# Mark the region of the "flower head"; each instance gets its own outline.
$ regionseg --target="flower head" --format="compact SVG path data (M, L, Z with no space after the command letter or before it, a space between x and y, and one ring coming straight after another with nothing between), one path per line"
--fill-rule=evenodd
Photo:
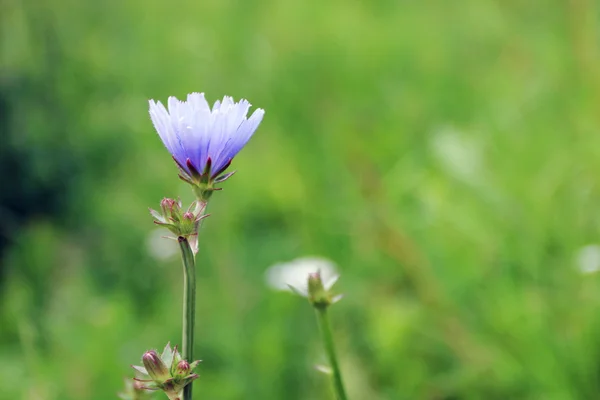
M179 167L181 179L193 185L195 192L199 199L206 201L215 189L212 184L226 180L232 173L222 175L238 152L243 148L256 130L264 115L264 110L256 109L251 116L246 118L251 104L243 99L236 103L231 97L225 96L222 101L216 101L211 109L202 92L187 95L187 101L181 101L174 97L168 98L168 109L159 101L149 100L149 112L155 128L164 144Z
M268 285L274 289L279 290L293 291L301 293L304 297L308 297L308 291L307 278L312 273L319 272L325 284L329 289L333 285L339 276L334 262L328 259L320 257L311 257L298 258L287 262L277 263L266 270L265 277Z
M339 277L334 263L326 259L314 257L306 257L296 259L286 263L275 264L266 271L267 283L275 289L290 290L299 295L307 298L312 305L316 307L326 307L340 300L342 296L333 294L332 289Z

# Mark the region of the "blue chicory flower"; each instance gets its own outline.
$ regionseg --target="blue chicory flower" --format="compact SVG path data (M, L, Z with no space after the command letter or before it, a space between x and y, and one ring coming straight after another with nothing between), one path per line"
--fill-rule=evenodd
M220 176L229 166L232 160L248 141L256 130L264 115L264 110L257 108L248 119L247 115L251 104L243 99L236 103L231 97L225 96L222 101L216 101L211 109L202 92L187 95L187 101L180 101L174 97L168 97L168 111L160 101L149 100L149 112L155 128L164 144L180 168L180 178L193 185L203 187L203 191L212 190L212 182L221 182L232 174Z

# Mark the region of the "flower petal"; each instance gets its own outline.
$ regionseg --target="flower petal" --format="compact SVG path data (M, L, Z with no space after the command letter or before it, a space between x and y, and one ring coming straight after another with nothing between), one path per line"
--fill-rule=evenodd
M213 171L217 171L224 165L223 161L218 158L223 149L226 145L228 140L229 140L226 129L227 120L226 116L219 113L213 113L212 118L213 116L214 121L211 127L209 128L211 132L208 148L208 156L213 160L212 169Z
M324 282L324 287L326 290L330 290L337 281L338 280L340 276L339 274L335 274Z
M257 109L248 120L244 120L239 126L236 131L232 136L228 143L225 144L218 157L216 158L215 165L222 165L230 159L233 159L237 154L248 142L258 127L264 115L264 110L261 109Z
M204 93L198 93L194 92L194 93L189 94L187 98L187 102L191 105L194 112L198 112L209 113L211 112L210 107L207 101L206 101Z

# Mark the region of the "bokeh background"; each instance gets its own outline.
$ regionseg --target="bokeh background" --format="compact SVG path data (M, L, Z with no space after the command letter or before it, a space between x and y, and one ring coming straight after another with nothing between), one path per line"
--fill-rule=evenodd
M145 350L180 342L181 264L169 243L160 241L147 211L166 196L192 197L152 127L146 101L202 90L212 102L226 94L247 99L267 112L261 127L233 164L238 172L215 197L202 232L198 268L198 327L196 353L204 360L194 394L196 399L331 399L328 379L312 367L324 359L313 312L304 300L268 287L264 272L274 263L315 255L335 261L342 276L336 288L347 296L331 311L343 370L351 399L591 399L600 397L600 251L600 72L598 3L592 0L272 1L94 1L1 0L0 11L0 399L113 399Z

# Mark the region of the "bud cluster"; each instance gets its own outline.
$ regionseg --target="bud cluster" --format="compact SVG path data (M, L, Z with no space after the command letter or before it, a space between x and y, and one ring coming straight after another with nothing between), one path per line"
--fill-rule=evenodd
M199 365L200 360L190 363L182 358L176 347L172 348L168 343L160 357L157 352L153 350L145 352L142 358L143 367L139 366L131 366L137 371L149 379L144 379L134 378L135 381L144 385L140 389L149 390L163 390L170 400L181 400L183 388L199 377L193 371Z
M183 211L181 200L176 200L168 198L164 198L160 204L160 208L161 212L151 209L149 211L155 220L154 223L168 229L178 237L183 237L189 240L194 250L196 248L197 238L200 221L209 215L203 213L207 203L194 201L187 210Z

